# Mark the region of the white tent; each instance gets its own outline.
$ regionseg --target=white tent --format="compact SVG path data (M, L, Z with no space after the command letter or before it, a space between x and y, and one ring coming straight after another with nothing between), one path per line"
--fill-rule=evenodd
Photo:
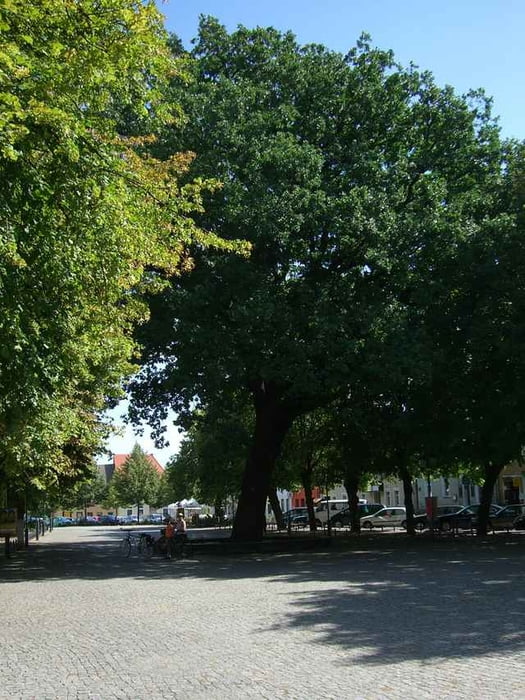
M179 502L179 507L192 509L195 508L199 508L201 507L199 503L194 499L184 499Z

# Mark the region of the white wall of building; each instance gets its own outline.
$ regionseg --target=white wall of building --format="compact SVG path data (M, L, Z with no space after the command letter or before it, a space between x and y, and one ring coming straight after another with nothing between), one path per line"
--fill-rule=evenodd
M425 511L425 498L430 495L437 497L437 506L454 505L462 506L480 502L480 487L472 483L453 477L455 478L440 478L429 481L420 478L413 481L413 501L415 511ZM403 483L399 480L384 480L383 488L379 490L380 502L386 506L405 506Z

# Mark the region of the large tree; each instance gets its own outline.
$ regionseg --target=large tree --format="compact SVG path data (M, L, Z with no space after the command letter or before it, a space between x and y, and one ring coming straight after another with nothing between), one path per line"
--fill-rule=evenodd
M175 93L190 117L182 133L168 132L162 144L165 154L189 147L198 154L190 169L192 175L220 177L223 187L207 200L201 224L228 239L245 238L253 245L249 259L232 258L214 251L195 251L196 269L184 279L174 279L169 290L151 303L151 321L143 330L145 369L133 388L139 417L164 416L167 404L182 413L232 391L244 390L254 405L255 422L232 536L247 539L261 537L264 525L264 506L282 441L295 418L348 393L354 378L382 370L381 344L395 329L399 311L413 287L432 274L435 257L443 256L474 228L483 214L482 198L469 196L473 188L479 193L494 166L492 152L497 139L482 98L467 100L436 86L430 74L399 67L390 52L375 50L362 40L346 57L317 45L299 46L292 35L269 29L227 31L214 19L203 19L194 51L194 84Z
M192 239L205 240L187 214L200 206L200 186L196 183L181 189L179 179L191 157L177 153L160 162L144 151L161 124L174 123L179 111L166 100L164 87L180 68L169 52L161 18L153 2L129 0L36 0L30 3L14 0L0 7L0 181L0 469L0 480L16 490L31 484L43 490L62 477L85 473L105 433L98 411L121 394L122 378L131 372L134 348L130 328L147 314L136 292L159 283L152 270L175 272L187 261L183 248Z
M426 406L432 409L443 443L457 460L475 470L482 485L482 494L478 533L485 534L496 481L504 466L514 460L520 460L525 442L525 423L523 419L525 406L525 335L523 329L525 306L525 261L524 216L525 150L523 144L509 143L505 147L499 171L491 189L485 191L485 207L489 214L466 240L460 241L441 274L450 282L446 288L433 282L427 292L434 301L424 319L425 331L434 337L433 379Z

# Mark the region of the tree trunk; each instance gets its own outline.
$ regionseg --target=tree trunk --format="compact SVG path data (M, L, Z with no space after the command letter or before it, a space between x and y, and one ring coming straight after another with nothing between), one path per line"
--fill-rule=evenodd
M24 496L18 493L15 496L15 501L14 506L17 510L16 532L17 542L17 549L21 549L27 545L26 538L26 525L25 520L26 512L26 500Z
M285 526L282 511L277 495L277 490L275 486L271 485L268 494L268 498L274 514L276 522L277 528L279 530L285 529Z
M412 478L406 466L399 467L399 472L403 483L406 514L406 522L407 534L410 536L415 536L414 515L414 511L412 493L413 495Z
M280 453L283 440L292 422L294 416L281 405L277 391L262 380L253 390L255 409L255 426L253 438L243 477L241 491L232 531L232 539L248 541L262 539L265 523L265 508L275 462Z
M312 465L309 461L301 471L301 478L305 496L305 503L307 508L310 531L315 532L317 529L317 525L314 507L314 503L312 493Z
M214 502L214 507L215 517L217 524L222 525L224 520L224 515L223 500L220 498L216 498Z
M359 512L359 503L358 492L360 475L353 470L345 474L344 485L347 492L351 518L351 532L360 533L361 531Z
M492 501L494 489L497 479L504 465L496 465L489 463L484 466L484 481L481 492L481 496L476 529L477 536L486 536L488 528L490 506Z

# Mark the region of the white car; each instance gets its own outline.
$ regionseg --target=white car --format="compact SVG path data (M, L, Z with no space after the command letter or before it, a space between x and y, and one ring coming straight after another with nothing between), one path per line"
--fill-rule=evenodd
M362 528L372 529L374 527L400 527L402 523L406 520L406 511L405 507L385 507L385 508L372 515L361 517L360 522Z

